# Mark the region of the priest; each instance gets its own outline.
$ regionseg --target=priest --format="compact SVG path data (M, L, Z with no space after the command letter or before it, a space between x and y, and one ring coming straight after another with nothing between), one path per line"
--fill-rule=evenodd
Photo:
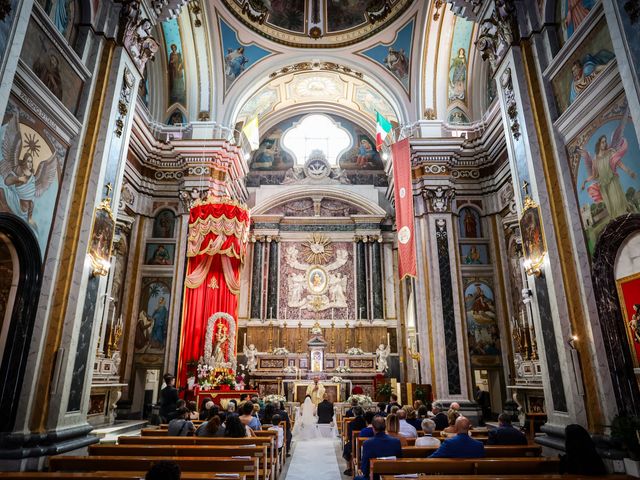
M325 387L318 381L320 380L318 376L315 376L312 384L308 385L306 392L306 395L309 395L313 404L317 406L322 400L325 392Z

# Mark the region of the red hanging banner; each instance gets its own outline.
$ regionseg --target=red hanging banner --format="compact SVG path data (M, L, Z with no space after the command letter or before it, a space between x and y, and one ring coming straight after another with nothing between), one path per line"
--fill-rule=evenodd
M396 224L398 240L399 274L401 280L406 276L416 277L416 253L414 237L414 220L413 197L409 139L405 139L395 143L391 146L393 166Z

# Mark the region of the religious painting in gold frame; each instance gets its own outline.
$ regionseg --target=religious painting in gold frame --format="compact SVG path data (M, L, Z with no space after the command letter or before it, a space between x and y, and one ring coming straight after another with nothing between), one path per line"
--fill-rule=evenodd
M618 279L616 282L619 299L625 325L625 330L628 341L628 345L632 354L635 369L640 366L640 272L632 275Z
M528 195L525 199L523 212L519 221L522 241L523 254L525 259L524 264L527 274L532 275L539 275L547 252L547 248L542 225L540 207Z
M110 198L105 198L95 210L91 234L89 242L88 254L91 260L94 275L107 275L109 266L116 222L111 209Z
M326 271L322 267L318 266L313 266L308 270L307 277L307 287L310 292L315 295L319 295L323 294L326 290L328 285L328 279Z

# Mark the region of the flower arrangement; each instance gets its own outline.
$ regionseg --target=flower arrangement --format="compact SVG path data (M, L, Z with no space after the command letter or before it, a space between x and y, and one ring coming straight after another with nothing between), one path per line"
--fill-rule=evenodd
M345 381L340 377L338 376L332 376L334 377L331 377L330 381L334 383L341 383Z
M286 398L284 396L273 394L264 397L265 404L266 403L273 403L286 402Z
M196 375L199 386L204 386L210 383L211 377L213 373L214 369L213 367L205 363L198 363L196 369Z
M216 376L213 382L213 386L217 386L218 387L223 385L227 385L230 387L234 387L236 383L235 380L234 376L228 373L221 373L217 375Z
M279 355L284 356L289 355L290 352L285 348L283 347L278 347L273 350L273 355Z
M365 353L361 348L353 347L349 349L348 349L346 353L349 355L365 355Z
M345 366L338 366L335 370L336 373L344 374L345 373L351 373L352 371L349 367Z
M297 373L298 370L296 366L287 366L283 368L283 373L288 374L293 374Z
M356 395L351 395L347 400L348 403L351 403L352 400L357 400L359 406L369 406L373 404L373 403L372 399L368 396L367 395L363 395L355 394Z

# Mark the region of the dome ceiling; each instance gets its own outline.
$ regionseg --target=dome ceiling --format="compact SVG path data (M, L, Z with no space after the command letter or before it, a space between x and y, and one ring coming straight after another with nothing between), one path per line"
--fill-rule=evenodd
M414 0L222 0L228 9L247 26L270 40L289 46L308 48L322 48L341 47L353 44L367 38L381 30L391 23L412 4Z

